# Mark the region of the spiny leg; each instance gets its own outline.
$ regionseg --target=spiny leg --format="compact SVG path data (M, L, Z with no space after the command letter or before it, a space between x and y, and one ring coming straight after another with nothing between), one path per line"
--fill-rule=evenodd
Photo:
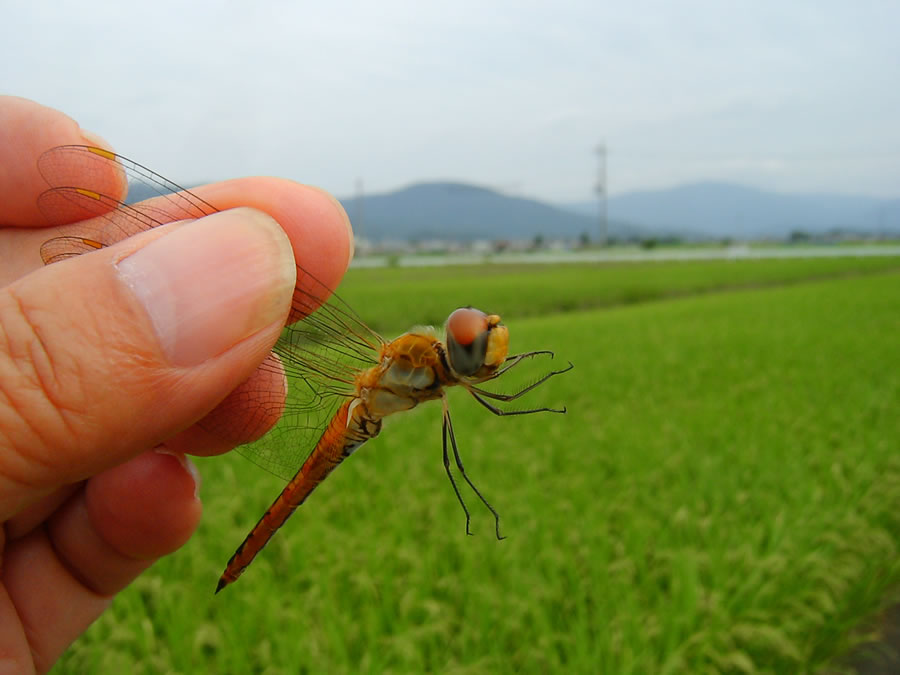
M491 379L498 377L512 368L527 358L531 358L542 355L549 355L551 359L555 356L554 352L547 350L539 350L535 351L512 355L508 355L504 361L504 367L499 370L493 375Z
M546 407L537 408L522 410L505 411L493 405L479 396L480 395L471 389L469 390L471 395L482 405L492 413L498 416L507 416L531 414L543 412L547 412L561 414L565 414L568 408L557 409Z
M574 366L570 361L568 367L563 369L549 372L535 382L512 394L503 394L487 391L473 386L468 389L485 397L506 402L515 400L530 391L534 389L552 377L570 371Z
M466 534L471 536L470 525L470 513L459 491L458 487L450 469L450 464L447 445L449 417L448 411L445 406L443 422L443 463L447 474L458 500L464 511L466 518Z
M447 466L446 445L446 436L449 435L453 451L456 464L460 472L464 479L473 491L492 514L495 518L495 528L497 539L500 540L506 538L500 534L500 518L498 513L480 492L468 476L466 472L459 453L453 429L446 397L443 398L444 412L444 424L445 436L444 440L445 466ZM466 510L467 520L467 534L468 532L468 510ZM457 494L462 504L462 500L457 489ZM462 508L466 509L464 503ZM453 482L455 490L456 485ZM447 470L449 475L449 467Z

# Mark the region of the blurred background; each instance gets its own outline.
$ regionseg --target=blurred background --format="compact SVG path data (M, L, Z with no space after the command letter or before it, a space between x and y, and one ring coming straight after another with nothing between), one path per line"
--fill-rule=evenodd
M508 541L494 541L490 513L473 508L473 537L469 537L440 460L440 414L430 406L399 417L316 492L235 586L214 598L211 592L225 561L283 485L239 457L203 461L205 521L193 542L140 579L63 659L58 672L805 672L823 668L875 668L885 657L900 580L900 357L896 347L900 310L900 4L819 2L452 3L101 3L6 3L0 28L0 89L64 111L127 156L187 187L238 176L267 173L321 186L341 198L357 232L357 259L339 292L378 330L391 336L416 323L441 324L451 309L468 303L504 314L516 350L547 348L577 367L534 392L528 404L567 406L568 415L495 419L463 396L452 397L457 433L469 473L501 513Z
M243 175L269 174L316 184L341 197L355 223L362 248L428 240L431 250L480 239L477 251L505 239L571 246L580 240L739 239L900 234L900 146L898 70L900 51L894 32L900 10L895 3L729 3L693 2L643 2L623 7L592 3L460 3L436 8L401 2L312 4L263 2L258 4L156 3L124 6L62 2L40 7L9 6L1 29L4 90L59 108L111 142L118 151L187 186Z

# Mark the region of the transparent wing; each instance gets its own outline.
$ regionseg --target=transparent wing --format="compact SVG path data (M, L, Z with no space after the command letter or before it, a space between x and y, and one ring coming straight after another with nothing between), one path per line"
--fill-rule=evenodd
M100 148L73 145L53 148L42 154L38 161L38 169L51 188L39 196L38 205L41 211L55 222L75 222L92 220L79 230L79 236L54 238L42 245L41 254L46 264L112 244L157 225L178 220L197 218L214 213L218 210L197 196L137 163ZM138 198L147 200L128 204Z
M230 405L241 408L241 415L219 417L244 420L244 430L253 430L259 419L281 412L279 423L261 439L239 449L243 455L277 476L290 480L313 449L322 431L343 400L355 394L355 375L376 364L383 341L334 292L299 265L291 315L304 319L284 329L270 356L261 365L260 385L243 386ZM45 242L40 251L45 265L105 247L160 224L210 215L218 210L196 195L135 162L108 151L88 146L60 146L47 151L38 161L38 168L51 187L39 197L39 209L54 222L90 221L76 226L77 234L57 237ZM232 440L243 430L233 422L221 422L216 426L207 425L208 431ZM129 204L125 191L126 180L129 195L150 196L144 201Z

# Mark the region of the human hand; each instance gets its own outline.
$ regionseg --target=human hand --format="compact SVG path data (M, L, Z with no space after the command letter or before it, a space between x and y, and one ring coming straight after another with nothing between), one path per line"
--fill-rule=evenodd
M0 614L0 672L44 672L111 602L112 597L156 560L184 545L198 524L201 513L196 472L183 454L217 454L248 438L224 440L205 431L218 416L241 414L241 389L269 374L256 370L278 338L290 306L295 274L294 258L330 287L336 286L349 261L352 243L347 217L337 202L318 190L275 178L248 178L207 186L193 191L225 211L194 221L160 227L89 255L42 268L38 250L44 241L72 229L61 223L47 223L36 207L38 195L48 188L37 171L37 157L51 147L68 144L103 145L62 114L23 99L0 96L0 406Z

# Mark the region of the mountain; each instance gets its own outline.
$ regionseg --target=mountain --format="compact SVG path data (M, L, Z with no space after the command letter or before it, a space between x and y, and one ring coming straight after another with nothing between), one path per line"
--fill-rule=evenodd
M462 183L436 182L415 184L393 192L363 196L362 205L354 196L340 200L353 221L355 230L359 236L375 241L409 239L469 240L474 239L530 239L540 235L547 239L560 238L577 238L583 233L596 234L597 215L583 214L535 200L509 196L490 189ZM621 237L639 235L638 229L619 224L611 224L610 231Z
M813 234L836 230L876 233L900 232L900 200L886 200L873 197L835 194L782 194L733 184L706 182L660 190L631 192L608 198L608 214L611 219L636 224L652 230L688 231L718 237L727 236L737 238L786 237L793 231L803 231ZM581 202L567 205L574 212L587 213L596 211L596 202Z
M750 239L762 237L787 238L794 230L816 235L834 230L880 234L900 234L900 199L890 200L864 196L825 194L782 194L734 184L706 182L659 190L630 192L607 199L608 236L622 240L675 235L686 239L719 238ZM524 240L541 236L548 240L558 238L575 239L587 232L594 240L597 232L597 201L553 205L532 199L511 196L480 186L451 182L416 183L397 191L363 196L361 205L355 196L340 200L352 219L357 236L378 242L389 240ZM128 203L156 195L139 184L131 186Z

